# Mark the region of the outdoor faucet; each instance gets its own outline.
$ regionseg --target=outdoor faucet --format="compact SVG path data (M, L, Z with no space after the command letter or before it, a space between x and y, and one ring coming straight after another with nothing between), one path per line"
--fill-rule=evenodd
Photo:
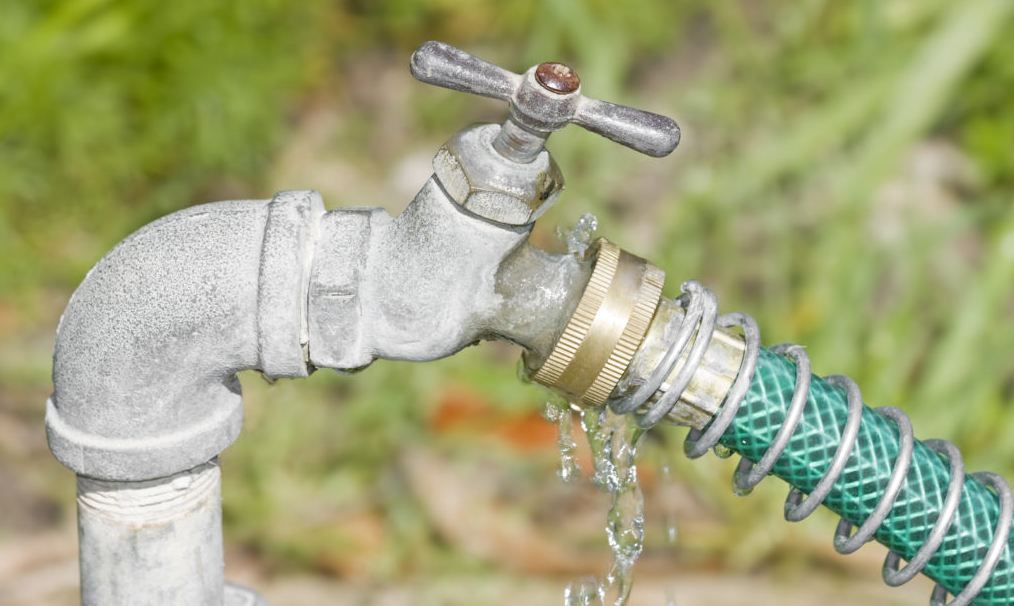
M508 101L511 110L503 124L485 124L463 129L436 152L432 174L403 213L393 218L377 208L347 208L327 212L316 191L287 191L269 200L219 202L189 208L149 224L121 242L93 268L71 298L59 325L54 360L54 392L47 405L46 424L51 451L78 476L82 604L88 606L258 603L255 593L223 583L219 454L238 437L243 419L238 371L254 368L270 379L303 377L322 367L351 372L379 359L427 361L443 358L483 339L504 339L523 346L532 365L546 361L594 272L593 255L549 254L527 243L534 222L556 199L564 185L562 174L543 144L552 132L572 122L651 156L667 155L679 142L679 127L669 118L584 97L577 74L564 64L544 63L519 76L443 44L429 41L412 54L411 71L421 81ZM634 285L658 277L645 261L626 255ZM650 293L657 301L661 285L652 282Z
M504 122L465 128L437 150L432 174L403 213L393 218L378 208L348 208L326 212L317 192L289 190L269 200L222 202L189 208L154 222L125 239L94 267L73 296L60 322L54 360L54 391L45 415L50 447L58 459L77 474L82 597L85 606L263 604L253 591L224 583L218 455L238 437L243 416L237 372L254 368L270 379L303 377L322 367L351 372L380 359L425 361L443 358L481 340L502 339L522 346L526 374L578 405L630 415L645 430L662 421L690 426L685 452L695 458L720 445L743 456L733 481L743 495L770 474L791 484L785 518L799 522L822 504L843 516L834 537L837 551L851 554L873 538L890 548L883 575L889 585L903 584L921 571L938 582L930 603L997 605L1014 604L1014 498L1005 480L990 473L965 474L959 451L946 441L918 441L906 414L895 408L869 409L850 378L813 376L805 349L796 345L762 348L757 324L745 313L718 314L717 298L696 281L684 282L676 299L663 297L664 271L604 238L579 253L551 254L528 244L533 224L559 196L565 180L544 144L554 131L573 123L647 155L666 156L679 144L680 130L670 118L582 96L577 72L561 63L542 63L521 74L509 72L440 42L426 42L411 57L411 73L422 82L506 101L510 109Z

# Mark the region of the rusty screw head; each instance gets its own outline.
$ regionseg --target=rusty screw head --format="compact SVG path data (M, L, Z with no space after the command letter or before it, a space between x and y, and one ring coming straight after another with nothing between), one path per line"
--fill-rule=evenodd
M548 62L538 65L535 72L536 80L546 89L552 92L560 94L568 94L573 93L579 89L580 85L580 79L576 71L566 64L554 62Z

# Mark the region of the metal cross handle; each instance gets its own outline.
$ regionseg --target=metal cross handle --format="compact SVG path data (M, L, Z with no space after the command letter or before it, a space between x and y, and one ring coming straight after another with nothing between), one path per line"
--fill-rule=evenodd
M666 156L674 150L680 139L680 129L675 121L665 116L583 96L579 77L573 69L561 63L543 63L533 67L523 74L513 73L447 44L431 41L421 45L411 56L411 73L417 79L426 83L459 91L498 99L509 103L510 115L495 145L498 151L514 159L529 160L541 151L543 142L552 132L572 123L645 154L656 157Z

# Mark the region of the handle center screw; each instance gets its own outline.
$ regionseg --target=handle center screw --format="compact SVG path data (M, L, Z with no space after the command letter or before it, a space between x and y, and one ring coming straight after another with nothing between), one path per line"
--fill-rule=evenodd
M576 71L566 64L555 62L546 62L537 66L535 73L536 80L548 91L560 94L568 94L576 92L580 87L580 79Z

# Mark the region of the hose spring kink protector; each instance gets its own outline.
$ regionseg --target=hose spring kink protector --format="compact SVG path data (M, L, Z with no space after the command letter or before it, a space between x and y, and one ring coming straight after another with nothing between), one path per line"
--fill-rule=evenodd
M932 606L943 606L950 592L953 606L1014 604L1014 545L1010 542L1014 500L1009 486L999 475L983 472L966 476L960 452L952 444L939 440L917 441L907 415L897 408L866 408L856 384L845 376L811 376L809 360L803 348L792 344L762 349L756 323L746 314L736 313L718 316L716 296L696 282L687 282L677 302L685 311L660 364L632 395L610 401L615 412L635 414L639 426L649 428L668 416L700 365L715 328L741 328L748 350L722 407L703 430L692 429L684 445L687 456L697 459L719 443L743 456L733 478L737 492L746 493L771 473L793 486L785 503L785 519L799 522L823 504L843 517L833 537L836 550L846 555L874 538L891 550L883 566L884 581L892 586L902 585L921 571L937 582L930 600ZM649 401L682 362L682 367L656 402Z

